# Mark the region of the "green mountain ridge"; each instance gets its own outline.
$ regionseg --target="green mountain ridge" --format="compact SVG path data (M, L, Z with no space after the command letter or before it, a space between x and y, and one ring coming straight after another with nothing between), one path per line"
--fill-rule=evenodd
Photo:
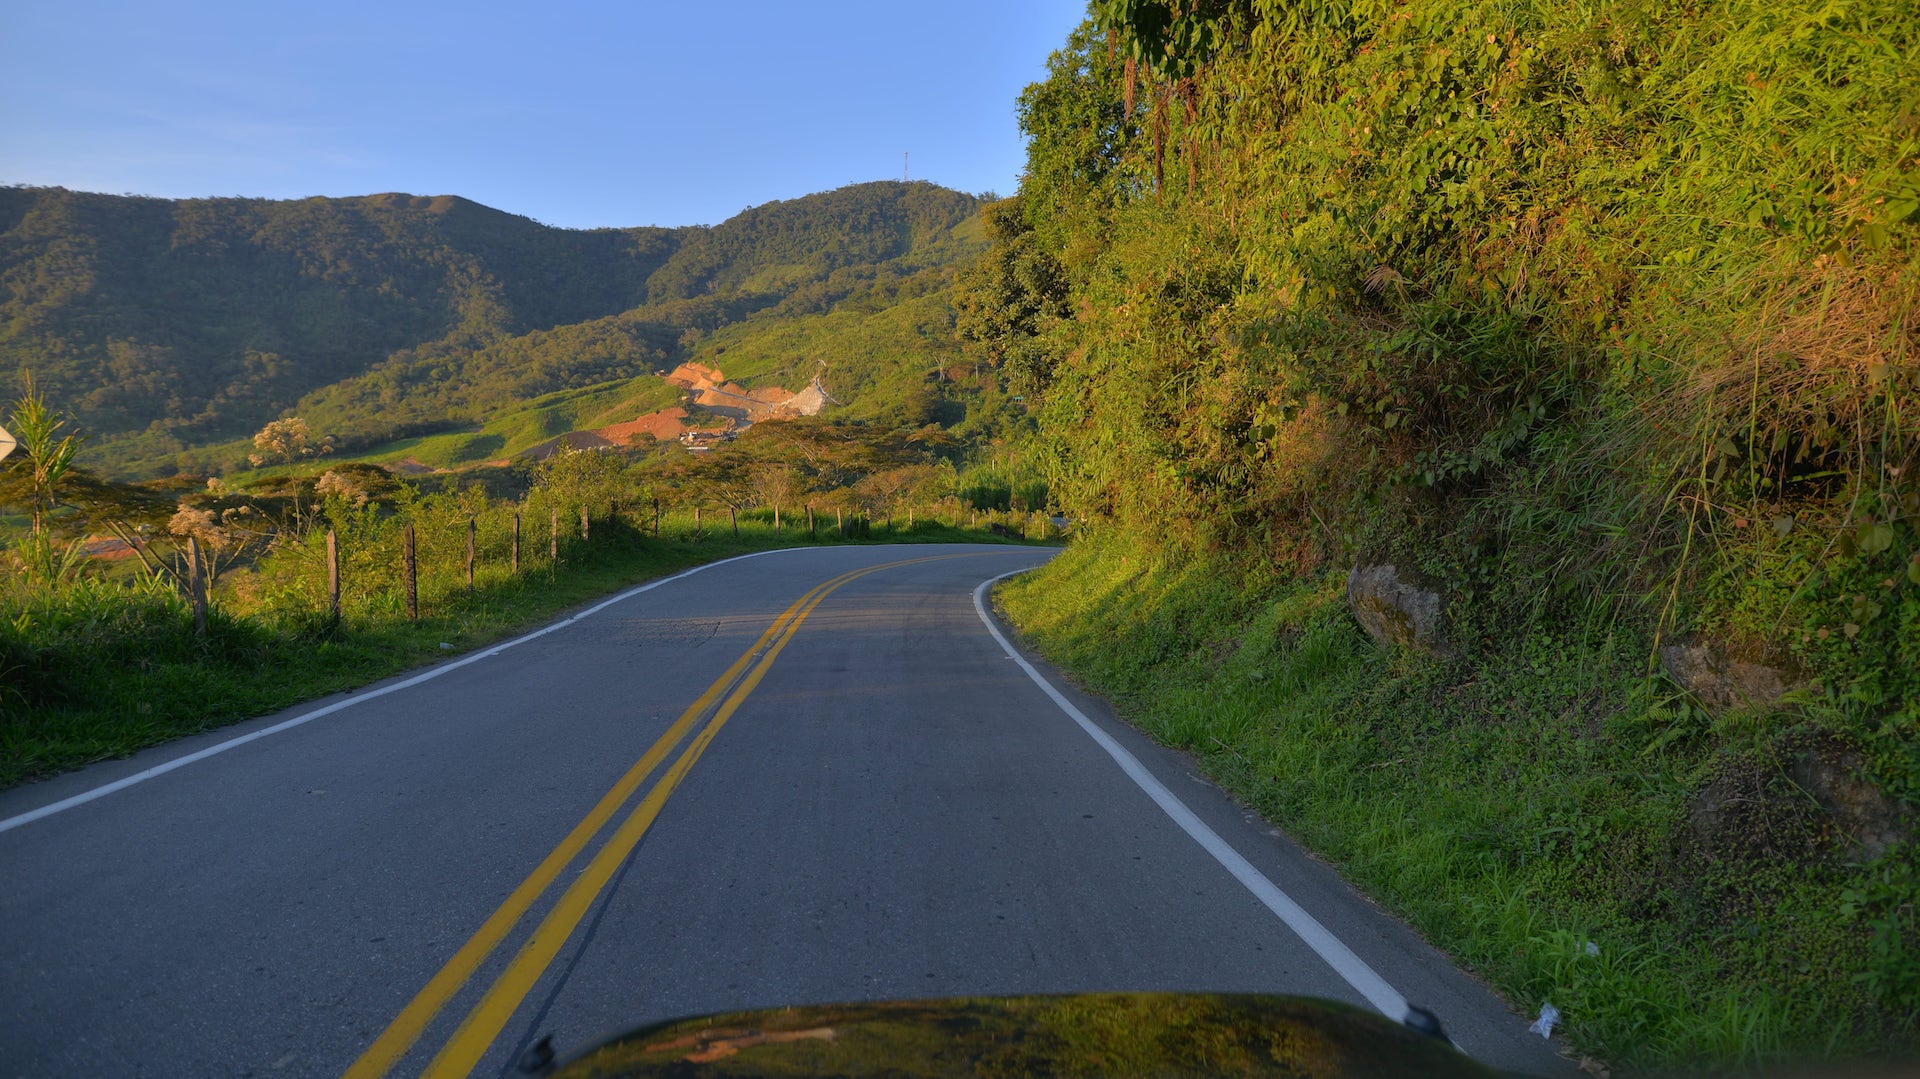
M712 227L565 230L450 196L383 195L284 202L241 199L167 200L25 188L0 188L0 370L16 394L30 370L42 391L72 410L93 438L93 456L109 474L132 477L208 469L236 457L232 445L280 414L298 412L349 450L478 424L540 396L640 378L672 368L702 337L759 313L774 319L824 313L850 298L925 294L980 248L974 197L923 183L880 182L765 204Z

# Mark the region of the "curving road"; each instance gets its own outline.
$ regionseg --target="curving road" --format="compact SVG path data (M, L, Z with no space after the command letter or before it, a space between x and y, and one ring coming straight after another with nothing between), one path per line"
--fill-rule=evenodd
M1493 996L1209 784L1184 757L1149 743L1032 657L1017 658L997 639L975 597L983 581L1041 563L1050 552L1030 548L934 546L802 549L735 559L630 592L532 636L402 679L0 795L0 1075L503 1075L538 1035L564 1048L635 1022L734 1008L842 1000L1127 989L1202 989L1306 993L1394 1011L1404 999L1434 1010L1461 1046L1489 1063L1545 1075L1570 1069Z

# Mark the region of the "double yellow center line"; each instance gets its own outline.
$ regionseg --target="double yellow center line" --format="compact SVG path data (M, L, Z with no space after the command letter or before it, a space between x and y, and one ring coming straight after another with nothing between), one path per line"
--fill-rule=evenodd
M658 816L665 803L726 722L754 689L811 612L835 589L873 572L940 559L922 558L886 563L842 574L812 589L794 603L687 709L488 918L345 1073L345 1079L374 1079L388 1074L523 917L698 722L711 714L705 725L582 870L427 1067L426 1077L469 1075L617 871Z

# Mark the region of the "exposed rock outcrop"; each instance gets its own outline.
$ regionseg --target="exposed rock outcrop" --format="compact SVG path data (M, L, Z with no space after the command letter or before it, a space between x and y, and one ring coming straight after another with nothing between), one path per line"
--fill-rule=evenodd
M1803 680L1801 672L1788 656L1772 653L1761 647L1731 647L1719 642L1686 637L1660 646L1659 655L1665 673L1714 713L1737 707L1767 707Z
M1378 642L1386 646L1408 647L1435 654L1445 654L1448 650L1442 597L1438 592L1420 587L1416 582L1404 579L1393 564L1356 566L1349 574L1346 594L1356 620Z
M1870 861L1914 834L1916 813L1912 807L1880 790L1868 771L1865 758L1857 749L1829 736L1800 742L1776 759L1770 754L1750 754L1720 762L1713 777L1690 799L1688 829L1683 839L1683 860L1702 872L1717 864L1752 864L1782 861L1808 863L1839 857L1849 861Z
M821 381L816 377L809 385L777 406L775 413L777 417L818 415L832 399L827 393Z
M816 415L832 400L817 377L797 394L776 386L753 389L728 381L719 369L695 363L683 363L665 376L665 380L690 392L695 403L718 415L726 416L744 424L761 420Z
M1695 882L1722 872L1726 867L1784 863L1809 864L1829 859L1838 851L1833 831L1816 804L1797 789L1775 760L1752 753L1716 760L1710 777L1689 799L1686 829L1677 836L1676 858L1683 877Z
M1913 808L1886 795L1866 772L1866 761L1858 750L1836 743L1814 745L1796 754L1786 768L1790 778L1820 805L1848 845L1849 856L1862 861L1872 859L1913 834L1914 814Z

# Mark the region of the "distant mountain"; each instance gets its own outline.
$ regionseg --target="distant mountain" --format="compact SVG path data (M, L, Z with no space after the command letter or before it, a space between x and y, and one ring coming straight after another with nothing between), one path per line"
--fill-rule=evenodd
M449 196L382 195L283 202L244 199L162 200L32 188L0 188L0 389L11 399L28 369L51 401L74 412L95 439L90 456L121 475L165 472L182 451L246 436L293 407L351 447L472 422L520 400L670 368L706 335L755 313L822 314L844 299L970 257L974 197L923 183L879 182L759 206L715 227L565 230Z
M823 283L858 267L890 262L942 244L952 229L970 217L978 204L969 196L925 183L879 182L851 186L790 201L768 203L745 211L717 227L687 230L679 248L648 280L648 299L656 303L714 294L786 292L806 283Z

